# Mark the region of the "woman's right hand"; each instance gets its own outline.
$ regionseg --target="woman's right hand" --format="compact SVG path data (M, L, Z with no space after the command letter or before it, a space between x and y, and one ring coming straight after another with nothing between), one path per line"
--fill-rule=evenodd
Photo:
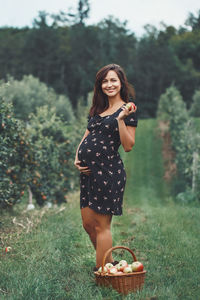
M88 176L91 174L91 170L87 166L83 167L80 166L81 162L76 156L74 163L75 167L82 173Z

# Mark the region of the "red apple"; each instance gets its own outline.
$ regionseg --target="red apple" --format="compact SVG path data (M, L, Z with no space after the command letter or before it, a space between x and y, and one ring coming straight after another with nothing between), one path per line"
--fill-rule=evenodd
M99 274L100 273L102 272L102 268L101 266L98 270ZM104 265L104 272L107 272L108 270Z
M123 272L126 273L132 273L132 267L133 266L129 265L123 269Z
M118 271L122 271L123 273L124 268L128 266L128 264L126 260L122 260L118 263L117 267Z
M118 271L116 267L115 266L111 267L108 271L108 273L113 275L117 273L118 273Z
M6 253L10 251L12 248L10 247L6 247L5 250Z
M133 107L134 111L136 107L134 103L132 102L130 102L126 104L126 108L128 108L129 112Z
M138 272L143 271L143 267L144 268L142 263L138 261L134 261L136 262L133 262L131 266L132 266L132 271L134 272Z
M115 274L118 275L123 275L124 273L120 271L119 271Z
M111 263L107 263L105 266L108 270L113 267L113 264Z

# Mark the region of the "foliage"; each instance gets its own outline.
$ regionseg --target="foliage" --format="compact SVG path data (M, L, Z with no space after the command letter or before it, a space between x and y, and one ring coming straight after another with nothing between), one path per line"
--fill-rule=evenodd
M27 173L26 172L26 158L28 154L29 148L29 142L25 139L24 132L25 129L23 125L19 120L15 119L13 112L13 107L11 103L7 103L0 98L0 207L2 208L11 207L18 202L23 195L26 184Z
M192 13L189 13L189 15L185 23L186 25L191 27L193 31L198 30L200 29L200 10L196 13L198 14L197 17Z
M191 116L196 117L200 117L200 90L196 90L194 95L193 96L193 101L189 112Z
M73 177L75 177L74 172L73 161L75 154L76 134L74 133L74 129L72 125L68 125L57 116L54 108L49 109L46 105L36 109L36 114L31 114L29 118L27 129L28 135L32 145L29 163L29 185L38 204L42 205L46 203L46 201L56 203L66 202L67 198L67 193L74 185L74 181Z
M42 106L46 105L50 108L51 107L56 107L57 115L61 116L65 121L71 122L74 120L74 116L72 108L71 103L68 98L62 95L58 96L52 88L48 88L47 85L39 81L39 79L35 78L31 75L27 76L25 75L21 81L16 80L12 77L8 77L8 83L1 86L0 95L7 101L13 103L15 116L20 119L26 121L28 120L28 114L36 112L36 108Z
M185 104L178 90L173 86L172 86L166 90L165 94L161 95L158 107L157 115L160 120L169 121L169 130L171 138L173 148L176 154L175 160L177 167L178 172L177 175L177 180L175 184L177 194L182 193L189 190L194 194L200 199L200 178L199 174L200 166L200 135L196 131L193 122L189 117ZM179 196L178 199L183 198Z

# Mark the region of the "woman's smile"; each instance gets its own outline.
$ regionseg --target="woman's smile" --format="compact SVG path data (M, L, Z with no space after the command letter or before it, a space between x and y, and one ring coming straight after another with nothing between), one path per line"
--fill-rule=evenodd
M107 73L107 74L105 78L103 79L102 84L102 91L109 96L110 95L114 96L118 94L120 91L121 87L121 83L119 78L115 71L111 70Z

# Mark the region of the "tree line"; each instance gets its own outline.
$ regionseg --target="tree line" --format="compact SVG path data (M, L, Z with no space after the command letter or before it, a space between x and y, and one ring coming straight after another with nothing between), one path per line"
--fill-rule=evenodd
M15 80L21 80L26 75L32 75L53 89L59 94L67 96L73 108L77 108L81 96L87 104L88 93L92 91L97 70L103 66L112 62L121 65L126 72L129 82L136 88L136 103L138 104L140 118L155 117L159 98L172 83L179 89L187 108L191 106L191 99L200 86L200 10L196 16L190 14L184 25L177 29L172 26L163 25L160 30L150 25L145 25L145 34L140 38L136 38L135 34L127 29L127 25L112 17L103 20L96 25L86 25L85 21L89 16L89 6L88 1L78 1L78 9L74 12L61 12L57 15L50 15L46 12L40 12L35 19L31 28L27 27L22 28L4 27L0 28L0 78L6 81L8 76L12 76Z

